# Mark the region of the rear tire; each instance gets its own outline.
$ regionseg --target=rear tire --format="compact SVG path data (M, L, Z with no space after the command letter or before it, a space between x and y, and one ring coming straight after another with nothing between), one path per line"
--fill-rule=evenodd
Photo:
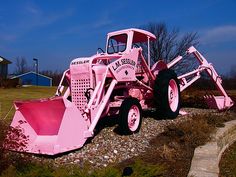
M130 134L139 132L139 131L141 127L142 119L142 109L138 99L130 97L131 98L127 98L122 102L119 113L119 127L121 131L122 134Z
M179 84L176 73L172 70L166 69L168 70L164 70L160 71L156 78L154 88L154 96L155 100L154 101L156 105L158 116L160 116L166 118L172 119L176 118L179 114L180 106L180 89Z

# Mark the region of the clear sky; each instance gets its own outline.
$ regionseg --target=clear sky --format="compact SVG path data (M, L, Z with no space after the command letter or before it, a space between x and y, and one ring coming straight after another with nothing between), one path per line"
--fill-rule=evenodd
M36 0L32 1L26 0L15 0L8 1L4 0L0 0L0 55L14 62L16 57L23 56L26 58L29 65L33 65L33 58L39 58L40 71L48 69L53 70L64 70L68 68L71 60L77 57L90 56L95 53L98 47L104 48L106 35L108 32L125 28L136 27L144 25L150 22L165 22L170 27L178 27L181 32L198 32L200 39L200 44L199 48L206 58L211 61L220 73L227 73L233 66L236 67L236 0L173 0L165 1L155 0L151 1L137 0L75 0L77 1L69 0ZM10 67L10 71L14 71L15 65L14 63Z

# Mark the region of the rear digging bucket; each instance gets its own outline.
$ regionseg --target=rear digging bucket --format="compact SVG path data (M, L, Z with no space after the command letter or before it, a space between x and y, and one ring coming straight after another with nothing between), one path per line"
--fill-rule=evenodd
M221 96L207 95L205 96L204 97L204 98L208 106L209 107L213 109L217 109L221 111L229 109L234 105L234 103L231 99L230 97Z

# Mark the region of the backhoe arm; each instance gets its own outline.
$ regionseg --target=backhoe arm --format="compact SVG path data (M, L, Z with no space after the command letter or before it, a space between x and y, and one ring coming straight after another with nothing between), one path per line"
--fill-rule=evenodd
M193 71L190 72L182 75L177 78L180 80L180 90L182 91L191 85L201 77L200 73L204 71L206 71L208 75L214 83L221 94L222 96L207 95L205 96L204 97L209 107L214 108L218 108L216 109L223 110L228 109L234 105L234 103L230 97L228 95L222 85L222 80L214 68L213 65L206 60L199 51L197 51L195 47L191 46L187 51L186 54L188 55L193 54L196 59L197 59L199 63L199 67ZM167 65L168 67L169 68L173 66L179 62L183 58L182 56L178 56ZM191 77L191 79L188 78Z

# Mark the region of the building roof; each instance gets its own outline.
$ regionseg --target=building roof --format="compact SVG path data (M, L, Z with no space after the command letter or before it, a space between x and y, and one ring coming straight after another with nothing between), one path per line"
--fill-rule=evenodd
M49 77L38 73L38 74L35 72L32 71L22 74L12 77L12 79L21 77L22 76L29 74L34 74L39 76L44 77L51 80L53 79Z
M3 64L11 64L12 62L1 56L0 57L0 63Z

